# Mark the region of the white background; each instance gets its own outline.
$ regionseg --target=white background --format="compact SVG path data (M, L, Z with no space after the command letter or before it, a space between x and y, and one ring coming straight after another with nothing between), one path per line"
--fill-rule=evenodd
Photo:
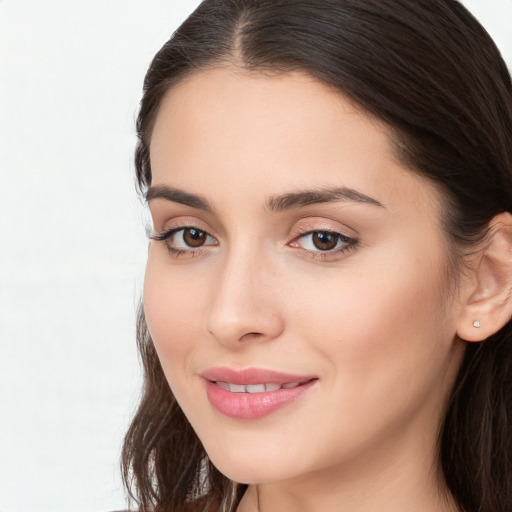
M193 0L144 1L140 0L0 0L0 512L104 512L125 507L118 469L118 460L122 437L138 397L140 376L134 339L135 308L140 295L147 242L144 235L144 214L133 187L134 124L143 76L152 56L199 1ZM512 62L512 0L469 0L465 2L494 37L511 66Z

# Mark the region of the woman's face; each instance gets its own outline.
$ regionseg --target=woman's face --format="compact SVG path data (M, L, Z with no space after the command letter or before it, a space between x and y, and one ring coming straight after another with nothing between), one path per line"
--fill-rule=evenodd
M447 247L440 220L439 195L433 186L395 161L386 128L357 109L348 99L305 75L260 76L227 67L195 73L169 91L158 114L151 142L152 188L148 194L154 229L147 266L144 296L147 323L168 382L214 464L227 476L242 483L271 482L313 475L320 477L381 470L397 464L406 472L435 459L434 450L444 405L462 356L462 346L454 341L458 304L449 291Z

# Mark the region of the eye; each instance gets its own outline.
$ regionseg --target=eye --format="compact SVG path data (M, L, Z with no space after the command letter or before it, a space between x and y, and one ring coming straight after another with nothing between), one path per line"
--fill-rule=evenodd
M358 242L352 238L337 232L327 231L313 231L302 235L297 238L290 245L293 247L299 247L306 250L314 252L334 252L343 251L355 245Z
M183 248L197 248L202 246L208 241L208 236L205 232L195 228L185 228L175 232L172 238L174 244Z
M194 251L199 250L206 246L211 246L218 245L218 242L210 235L206 231L193 227L177 228L161 233L156 234L152 238L158 241L164 241L171 253L179 254L188 253L194 253Z

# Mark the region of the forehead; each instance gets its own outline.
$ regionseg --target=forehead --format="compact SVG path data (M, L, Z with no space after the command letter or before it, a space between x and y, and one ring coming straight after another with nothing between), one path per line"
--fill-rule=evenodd
M219 121L230 121L235 124L237 119L243 123L246 129L248 121L257 128L257 123L263 123L269 120L269 111L273 112L273 121L278 115L281 124L291 119L295 120L312 121L320 119L325 124L325 114L330 118L337 113L348 115L364 116L376 126L379 126L383 134L388 133L385 125L366 113L353 101L334 88L322 83L304 72L279 73L265 74L229 65L203 70L190 74L171 87L164 96L157 116L156 125L159 121L170 122L168 115L181 115L186 108L189 121L197 121L194 112L200 116L217 116Z
M432 196L432 186L397 162L388 127L359 108L355 103L339 92L304 73L269 75L257 74L230 66L195 72L171 88L164 97L155 122L150 148L153 184L173 182L174 186L214 191L219 178L226 178L227 186L242 191L241 182L249 186L248 191L257 191L261 181L274 188L269 193L277 194L313 186L345 186L360 189L372 196L381 195L387 202L397 195L407 194L412 182L415 193L425 185L427 194Z
M164 97L155 121L150 144L152 162L164 148L186 151L196 145L205 149L211 146L228 150L265 142L265 154L277 156L280 150L292 150L299 153L305 147L300 142L308 142L307 149L315 145L318 152L339 141L339 136L343 131L345 139L358 121L361 128L373 128L366 131L366 138L371 137L374 148L389 153L388 131L385 126L362 112L348 98L304 73L293 73L268 76L229 66L205 70L191 74L170 89ZM174 151L177 157L181 151ZM359 133L354 132L353 140ZM366 144L367 151L371 144Z

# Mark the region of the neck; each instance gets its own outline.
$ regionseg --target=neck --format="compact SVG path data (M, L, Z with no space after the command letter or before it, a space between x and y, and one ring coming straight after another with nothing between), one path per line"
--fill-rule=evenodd
M386 486L381 482L374 482L372 489L355 485L351 490L340 486L330 492L325 492L325 485L311 483L307 488L303 487L298 493L296 487L258 485L250 486L244 496L237 512L271 512L277 510L281 512L341 512L403 512L456 512L458 509L448 492L433 485L429 488L417 486L405 487L400 485L400 478L393 482L388 482Z
M250 485L241 502L237 512L271 512L277 510L281 512L378 512L454 512L458 510L436 466L437 456L434 450L408 450L406 446L399 447L396 443L390 443L388 449L370 450L365 458L358 457L356 461L347 461L342 465L288 480L254 485ZM432 446L431 439L425 441L425 446ZM407 444L408 438L402 438L402 444Z

